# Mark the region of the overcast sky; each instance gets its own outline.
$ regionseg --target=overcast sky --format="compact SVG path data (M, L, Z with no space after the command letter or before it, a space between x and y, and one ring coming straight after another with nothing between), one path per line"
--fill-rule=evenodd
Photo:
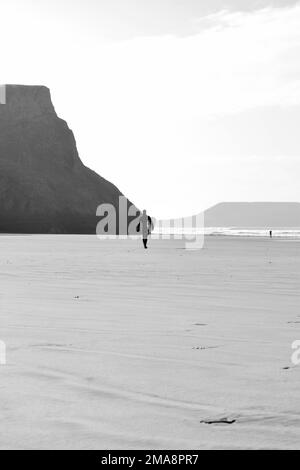
M0 83L41 84L50 87L56 111L74 131L80 155L84 163L118 186L138 206L158 217L173 217L193 214L221 201L300 201L300 2L290 0L1 0L0 59Z

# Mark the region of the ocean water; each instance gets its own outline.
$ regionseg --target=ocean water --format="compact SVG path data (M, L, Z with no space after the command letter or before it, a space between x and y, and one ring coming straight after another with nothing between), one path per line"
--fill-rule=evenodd
M204 230L207 235L216 236L220 235L227 236L252 237L269 237L269 229L255 228L208 228ZM284 238L300 238L300 228L280 228L276 229L272 229L272 234L273 238L277 237Z
M207 236L225 236L248 237L269 237L269 229L263 228L247 228L225 227L207 227L203 228L195 227L159 227L154 230L153 234L160 235L175 235L173 236L187 235L191 234L192 235L203 234ZM273 234L273 238L287 238L300 239L300 227L296 228L278 228L272 229Z

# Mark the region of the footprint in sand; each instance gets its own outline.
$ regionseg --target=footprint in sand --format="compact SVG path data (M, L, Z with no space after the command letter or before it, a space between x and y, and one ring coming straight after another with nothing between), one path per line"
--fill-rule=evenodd
M39 344L34 344L30 345L30 347L39 348L57 348L70 347L73 345L71 344L67 344L49 343L41 343Z

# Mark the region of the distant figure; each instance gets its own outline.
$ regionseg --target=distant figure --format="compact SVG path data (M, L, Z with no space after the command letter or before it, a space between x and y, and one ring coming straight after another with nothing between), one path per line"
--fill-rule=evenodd
M147 214L146 210L144 210L137 227L137 231L142 233L144 248L147 249L148 236L150 235L154 227L151 217L147 215Z
M270 238L272 238L272 230L269 231Z

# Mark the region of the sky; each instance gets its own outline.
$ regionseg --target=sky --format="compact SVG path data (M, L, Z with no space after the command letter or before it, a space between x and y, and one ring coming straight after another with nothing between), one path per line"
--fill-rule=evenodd
M197 213L219 202L228 201L300 201L300 133L300 2L295 0L1 0L0 57L0 83L7 83L49 86L58 116L67 121L75 136L80 156L85 164L116 185L138 207L145 208L157 218L179 217Z

